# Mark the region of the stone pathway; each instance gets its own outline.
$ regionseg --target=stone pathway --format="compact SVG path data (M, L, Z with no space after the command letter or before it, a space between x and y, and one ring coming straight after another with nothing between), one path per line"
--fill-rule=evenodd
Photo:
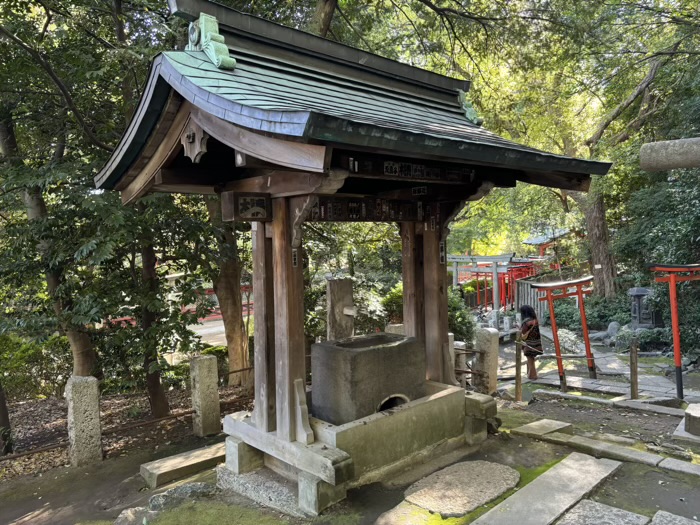
M567 382L568 386L583 390L604 394L629 395L629 386L615 381L574 377L567 376ZM676 397L676 387L675 383L663 376L643 374L639 374L639 395L646 397ZM615 353L603 352L593 347L592 352L596 362L596 367L601 375L607 375L622 376L629 380L630 373L628 364L619 359ZM558 374L554 372L543 376L535 382L541 384L559 386ZM684 400L690 403L700 403L700 391L684 388ZM550 327L540 327L541 335L546 338L552 340L552 332ZM584 344L577 344L577 353L586 353Z
M651 519L647 517L603 504L590 500L582 500L561 519L555 525L646 525L650 523Z

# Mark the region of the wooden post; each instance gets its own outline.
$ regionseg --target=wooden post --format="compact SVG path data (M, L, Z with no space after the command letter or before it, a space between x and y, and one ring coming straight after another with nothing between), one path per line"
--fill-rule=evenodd
M582 324L583 335L586 353L589 372L589 377L595 379L597 378L596 367L594 358L592 354L585 310L584 299L582 288L582 284L576 285L576 290Z
M638 384L638 340L635 336L631 341L630 348L630 395L631 399L639 399Z
M515 351L516 352L515 359L515 401L518 402L522 401L522 347L520 339L521 335L519 333L517 342L516 340Z
M425 312L426 377L430 380L444 383L444 351L448 342L447 297L447 284L446 265L440 261L440 231L437 227L433 229L425 229L423 237L424 280L423 281L425 300L424 306Z
M554 304L551 289L546 289L546 299L549 307L550 315L550 320L552 327L553 338L557 360L558 369L560 381L560 390L563 392L567 392L566 378L563 363L561 349L559 341L554 308Z
M403 289L403 314L404 332L406 336L414 337L420 342L425 344L425 324L423 274L423 248L422 235L418 235L417 230L419 225L409 222L401 222L400 227L402 242L402 267Z
M253 277L254 313L254 350L255 396L254 415L256 427L263 432L270 432L276 429L275 361L274 299L273 286L272 240L266 236L265 223L255 221L252 225Z
M669 278L670 305L671 309L672 326L674 349L674 362L676 370L676 381L677 395L678 399L684 399L682 369L680 331L678 313L677 290L677 285L676 274L671 271Z
M276 368L276 417L278 438L288 441L296 441L296 429L294 380L298 379L305 380L305 350L303 328L304 315L303 308L303 276L302 272L303 260L300 248L293 249L291 242L292 232L288 198L273 199L272 241L274 285L275 350Z

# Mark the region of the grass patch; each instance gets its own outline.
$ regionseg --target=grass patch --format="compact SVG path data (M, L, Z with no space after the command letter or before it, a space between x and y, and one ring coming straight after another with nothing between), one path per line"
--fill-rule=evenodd
M515 409L500 407L498 410L498 416L502 422L501 430L508 430L519 427L537 420L541 418L539 416L529 413L525 410Z
M277 525L290 522L283 518L270 516L258 510L246 508L215 501L209 502L193 501L162 513L153 521L153 525L190 525L194 524L201 525Z

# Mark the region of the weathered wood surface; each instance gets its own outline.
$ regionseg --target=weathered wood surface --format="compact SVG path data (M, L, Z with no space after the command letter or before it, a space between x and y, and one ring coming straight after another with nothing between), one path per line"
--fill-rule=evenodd
M257 428L265 432L270 432L276 429L275 345L274 304L273 283L272 240L266 237L265 223L253 223L252 241L253 249L253 290L255 307L254 312L254 344L255 402L254 419Z
M439 245L441 238L438 226L434 229L428 228L423 232L423 240L425 316L426 375L429 380L440 382L445 382L444 371L444 345L448 344L447 299L447 280L446 265L440 262L440 249Z
M353 472L351 458L346 452L326 444L314 443L307 445L294 441L292 442L281 439L274 433L263 432L252 425L241 414L225 415L224 422L224 433L236 437L249 445L294 467L314 475L332 485L337 485L351 479Z
M276 398L277 434L282 440L291 441L296 440L296 429L293 386L296 379L305 380L305 350L303 328L304 324L303 295L303 259L300 248L292 248L291 232L292 228L288 199L273 199L272 241L273 253L275 338L276 380Z
M425 345L425 327L423 271L423 236L417 234L417 229L422 229L422 225L410 222L400 222L400 233L402 241L402 268L403 290L403 316L404 332L406 336L413 337Z

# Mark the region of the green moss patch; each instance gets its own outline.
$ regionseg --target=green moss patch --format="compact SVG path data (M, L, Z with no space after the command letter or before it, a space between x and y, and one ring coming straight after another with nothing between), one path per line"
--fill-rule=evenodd
M162 513L154 520L152 525L190 525L194 524L201 525L277 525L291 522L287 519L277 516L271 516L261 511L215 501L210 502L198 501L193 501Z

